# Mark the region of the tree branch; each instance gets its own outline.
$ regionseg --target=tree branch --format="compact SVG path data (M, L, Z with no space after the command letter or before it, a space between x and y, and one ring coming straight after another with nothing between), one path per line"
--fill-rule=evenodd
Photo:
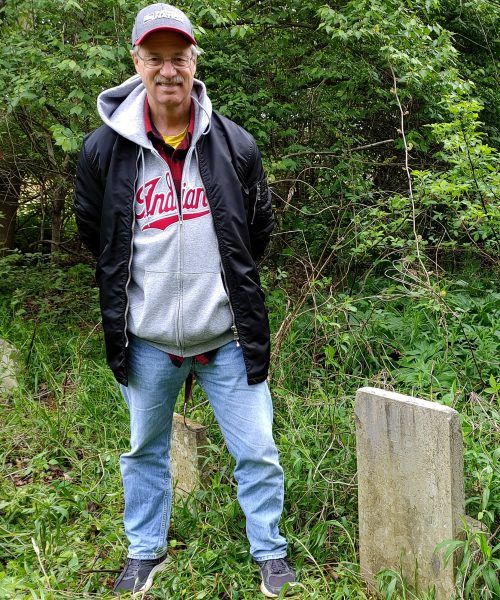
M323 151L307 150L288 154L283 156L282 159L289 158L294 156L309 155L336 155L340 154L340 151ZM374 147L394 142L394 138L384 140L361 146L354 147L352 148L348 148L348 152L360 151L368 149Z

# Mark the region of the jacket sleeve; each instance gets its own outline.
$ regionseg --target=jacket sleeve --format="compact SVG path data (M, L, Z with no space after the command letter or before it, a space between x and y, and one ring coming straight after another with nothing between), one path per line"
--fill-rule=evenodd
M262 257L269 242L271 233L274 227L275 223L271 200L271 191L268 185L267 179L262 166L261 155L254 141L254 154L249 166L248 182L249 204L249 226L252 256L256 262Z
M97 162L89 156L87 145L88 141L88 136L85 140L79 156L75 181L74 209L78 230L81 238L85 246L91 251L94 256L98 257L100 253L100 233L101 215L104 192L104 185L98 173Z

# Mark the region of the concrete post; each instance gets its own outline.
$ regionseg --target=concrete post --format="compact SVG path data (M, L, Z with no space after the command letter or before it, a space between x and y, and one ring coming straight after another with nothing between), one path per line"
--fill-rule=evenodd
M448 407L416 398L369 387L358 389L355 407L359 496L359 537L361 573L371 588L375 586L374 576L383 568L391 568L402 573L404 581L422 591L434 588L436 600L448 600L453 593L455 570L451 560L445 568L441 552L435 552L436 545L445 540L458 539L463 526L464 513L463 448L459 416L456 411Z
M186 419L189 429L185 427L183 416L174 412L172 428L171 453L171 467L174 492L181 497L188 495L198 488L205 475L203 465L205 457L205 447L207 443L206 434L206 427L203 426L190 419Z
M17 350L13 346L3 339L0 339L0 395L7 395L18 387L16 376L17 371L19 367L17 363Z

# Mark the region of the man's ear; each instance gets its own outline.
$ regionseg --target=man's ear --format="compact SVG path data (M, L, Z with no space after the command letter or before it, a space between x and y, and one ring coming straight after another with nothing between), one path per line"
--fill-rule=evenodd
M137 73L140 74L138 67L139 59L136 54L133 50L130 50L130 55L134 63L134 66Z

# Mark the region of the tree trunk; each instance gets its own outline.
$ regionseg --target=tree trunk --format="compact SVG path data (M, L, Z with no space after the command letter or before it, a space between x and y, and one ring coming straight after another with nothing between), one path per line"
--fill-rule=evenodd
M63 213L65 205L65 188L64 183L61 179L56 185L54 192L53 203L52 222L51 253L57 252L61 241L62 224L63 218Z
M69 163L69 155L66 155L60 170L61 174L59 176L55 186L53 200L52 225L52 236L51 253L57 252L60 246L61 241L62 229L66 195L66 183L64 175Z
M19 197L21 189L21 179L19 174L2 170L0 172L0 255L4 255L7 250L11 250L15 248L16 219L19 202Z

